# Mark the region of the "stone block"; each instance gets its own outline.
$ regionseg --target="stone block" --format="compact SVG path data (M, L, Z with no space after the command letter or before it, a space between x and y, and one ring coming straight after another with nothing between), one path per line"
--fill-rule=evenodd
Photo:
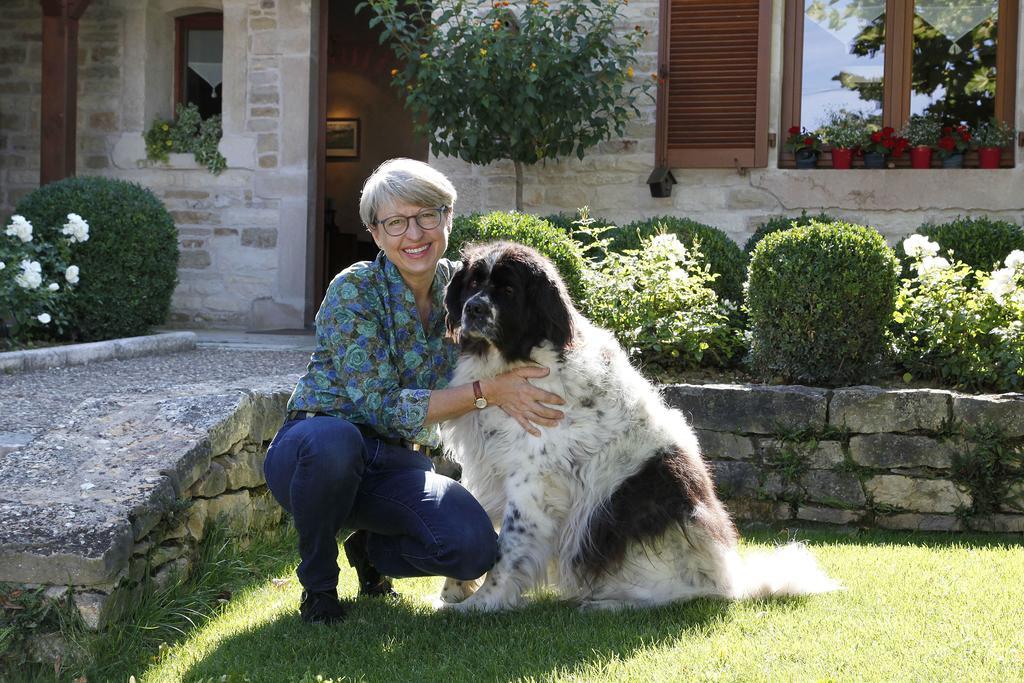
M263 464L267 453L263 448L255 452L244 450L236 455L223 456L219 459L225 471L228 491L246 488L252 488L266 484L263 472Z
M204 475L192 485L190 492L190 496L194 498L197 497L208 498L216 496L227 490L227 475L224 467L217 461L213 461Z
M108 111L106 112L96 112L89 115L88 122L89 127L96 130L111 132L117 130L117 113Z
M191 562L189 558L185 557L181 557L162 566L153 576L152 581L154 586L159 590L165 589L174 583L183 580L187 578L191 568Z
M277 228L244 228L241 233L241 245L244 246L262 249L271 249L276 248L277 244L278 232Z
M998 533L1020 533L1024 532L1024 515L997 514L994 514L983 517L971 518L967 524L971 529Z
M193 500L188 512L185 523L191 538L197 542L201 541L205 534L206 524L208 517L208 507L209 499L199 498Z
M1008 488L1004 503L1005 507L1015 511L1024 512L1024 481L1017 481Z
M154 549L149 557L150 566L155 569L164 565L180 557L186 552L187 548L182 543L173 543L159 546Z
M972 499L970 495L960 490L951 481L914 478L896 475L882 475L868 479L865 483L865 488L876 504L886 505L910 511L928 513L953 513L960 507L967 507L971 505Z
M105 593L89 592L76 592L73 596L73 602L85 626L89 629L95 631L100 630L105 625L110 612L111 596Z
M732 498L727 501L727 508L733 519L749 522L769 522L787 520L792 518L791 506L787 503L781 503L773 501L741 497L743 498Z
M207 509L207 518L208 522L223 523L229 535L238 536L244 535L251 527L253 510L249 493L243 490L238 492L224 494L206 501Z
M719 495L724 498L749 497L759 494L760 476L758 469L754 464L736 461L721 460L708 462L712 472L712 477Z
M274 498L267 491L261 494L252 496L252 529L268 529L273 528L280 524L283 516L283 510Z
M827 503L839 503L853 507L862 507L867 501L859 479L851 473L828 470L809 470L802 479L806 494L806 499L816 502Z
M258 164L260 168L276 168L278 165L278 158L276 154L268 154L260 156Z
M821 428L825 425L828 393L824 390L799 386L719 385L699 385L677 384L664 387L664 395L670 405L684 412L696 428L738 433L772 434L780 428Z
M715 460L752 460L756 452L751 438L730 433L707 430L696 430L700 447L705 458Z
M842 525L850 524L858 522L864 514L859 511L848 510L825 507L800 505L796 515L797 519L831 524Z
M898 530L934 531L959 531L964 528L960 519L953 515L938 515L907 513L875 517L875 523L879 528Z
M963 421L969 427L985 425L993 425L999 428L1005 437L1012 438L1024 436L1024 394L1004 394L1000 395L968 396L956 395L953 400L953 419Z
M923 436L913 436L897 434L869 434L862 436L853 436L850 440L850 458L859 465L880 469L922 467L949 469L957 450L950 442Z
M888 390L870 386L863 386L838 389L834 391L829 408L829 423L856 433L909 432L920 430L938 432L949 417L949 404L952 392L937 390Z

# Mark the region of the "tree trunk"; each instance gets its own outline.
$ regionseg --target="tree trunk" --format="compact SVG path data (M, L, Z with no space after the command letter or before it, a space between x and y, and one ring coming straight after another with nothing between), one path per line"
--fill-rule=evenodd
M523 211L523 167L522 162L514 161L515 175L515 207L516 211L521 212Z

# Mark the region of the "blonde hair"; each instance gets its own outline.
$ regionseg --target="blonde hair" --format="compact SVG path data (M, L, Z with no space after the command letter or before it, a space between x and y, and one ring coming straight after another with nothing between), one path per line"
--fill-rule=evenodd
M425 163L407 158L394 158L382 163L364 183L361 194L359 211L362 222L367 228L371 228L377 219L377 211L386 204L399 201L416 206L431 208L445 206L452 210L458 194L453 185L444 174Z

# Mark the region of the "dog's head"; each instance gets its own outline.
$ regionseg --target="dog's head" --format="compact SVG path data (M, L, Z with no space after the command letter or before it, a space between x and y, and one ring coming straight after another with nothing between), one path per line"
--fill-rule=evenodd
M551 262L531 248L511 242L495 242L469 246L464 250L462 267L449 286L445 298L448 331L461 341L464 351L483 354L492 346L509 362L529 359L531 350L545 341L549 341L559 352L571 345L574 335L573 321L575 310L563 282Z

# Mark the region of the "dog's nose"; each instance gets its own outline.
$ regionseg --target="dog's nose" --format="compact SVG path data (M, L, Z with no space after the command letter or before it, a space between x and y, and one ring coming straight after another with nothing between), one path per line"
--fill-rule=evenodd
M489 308L486 303L476 296L465 303L464 314L471 319L481 319L486 317L489 312Z

